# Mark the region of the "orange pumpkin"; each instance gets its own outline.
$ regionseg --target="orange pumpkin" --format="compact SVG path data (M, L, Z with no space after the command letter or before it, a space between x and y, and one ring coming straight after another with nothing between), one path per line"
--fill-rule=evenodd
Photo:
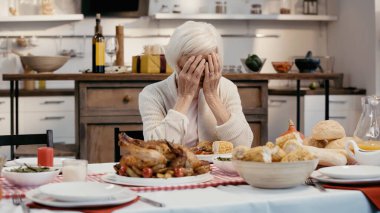
M289 120L288 130L281 134L280 136L282 136L286 135L290 133L298 133L303 140L305 138L303 134L301 132L297 131L297 130L293 121L291 120Z

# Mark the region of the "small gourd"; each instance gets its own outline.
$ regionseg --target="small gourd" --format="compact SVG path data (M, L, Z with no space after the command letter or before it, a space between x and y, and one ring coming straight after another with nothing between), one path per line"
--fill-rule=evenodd
M297 135L297 132L300 136L302 140L303 139L305 138L303 134L301 132L297 131L297 130L293 121L291 120L289 120L288 128L289 129L280 135L281 136L282 136L286 135L290 133L296 133Z

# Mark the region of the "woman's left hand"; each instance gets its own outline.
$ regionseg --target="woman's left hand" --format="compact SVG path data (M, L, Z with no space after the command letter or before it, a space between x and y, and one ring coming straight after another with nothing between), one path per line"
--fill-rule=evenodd
M203 85L203 90L206 100L210 98L214 98L218 97L217 91L219 82L222 75L221 72L219 60L216 54L212 53L211 55L208 55L208 61L205 66L205 73Z

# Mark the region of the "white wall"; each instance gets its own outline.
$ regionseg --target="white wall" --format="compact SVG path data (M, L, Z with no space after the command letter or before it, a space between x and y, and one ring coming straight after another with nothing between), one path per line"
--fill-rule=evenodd
M344 81L345 86L354 86L367 89L367 94L380 94L380 76L379 72L380 66L379 58L380 54L379 42L379 14L380 8L378 0L376 0L376 17L375 14L375 0L364 0L360 1L354 0L339 0L336 9L339 20L328 25L327 40L328 54L336 56L335 69L345 74Z
M225 65L240 65L240 58L245 57L250 53L256 53L260 56L268 59L262 72L275 72L271 65L271 61L287 60L294 56L302 56L309 50L313 51L315 55L327 55L327 32L326 23L308 22L266 21L211 21L217 28L221 34L230 34L239 35L243 37L224 37L225 53ZM0 23L0 36L13 35L23 35L27 36L36 35L49 35L58 36L55 38L40 38L37 47L17 48L14 43L14 39L12 39L12 47L25 54L30 53L37 55L54 55L58 53L60 48L60 35L87 35L84 58L73 58L58 71L58 73L76 73L80 69L91 68L91 40L90 36L93 34L95 22L93 18L88 18L79 22L64 24L38 24L34 23L22 24L8 24ZM138 35L164 35L163 37L143 38L125 38L125 60L126 64L131 64L131 56L142 53L142 47L147 44L160 44L165 45L176 26L180 25L184 21L166 20L156 21L148 18L136 19L114 18L102 18L103 31L105 35L114 35L116 25L121 24L125 26L125 35L135 36ZM254 1L246 0L231 0L227 3L233 6L232 2L236 3L234 7L229 7L231 13L245 13L246 6L253 2L269 2L276 5L279 1L268 0L264 1L258 0ZM63 38L62 45L65 49L74 49L79 50L83 43L83 38ZM46 83L48 88L71 88L75 85L71 82L59 82L54 81ZM13 67L1 66L2 61L13 60L15 59L10 57L6 58L0 55L0 73L13 72L16 68ZM204 12L212 12L213 8L213 0L194 0L193 4L209 2ZM278 38L254 38L244 35L257 33L272 35L278 35ZM269 86L285 86L288 81L272 81ZM8 88L8 83L0 82L0 88ZM151 0L156 4L161 4L164 0ZM300 0L293 0L293 5L299 5ZM191 7L182 7L187 9L191 11ZM322 6L324 1L320 1Z

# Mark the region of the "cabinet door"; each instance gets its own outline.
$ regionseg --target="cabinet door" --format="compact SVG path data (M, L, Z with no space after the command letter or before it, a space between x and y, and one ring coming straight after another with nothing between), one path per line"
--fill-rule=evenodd
M53 96L51 97L21 97L20 100L20 104L19 111L22 112L57 112L70 111L74 112L75 106L74 101L74 97L70 96Z
M269 130L268 135L269 141L274 142L277 137L281 134L287 130L289 118L296 124L297 116L296 111L297 107L296 96L269 96L268 101L268 128ZM301 108L301 133L303 131L302 106ZM303 102L303 98L301 98L301 107Z
M0 113L9 113L10 111L10 100L9 98L1 97L0 100Z
M0 113L0 135L9 135L10 133L10 113Z

